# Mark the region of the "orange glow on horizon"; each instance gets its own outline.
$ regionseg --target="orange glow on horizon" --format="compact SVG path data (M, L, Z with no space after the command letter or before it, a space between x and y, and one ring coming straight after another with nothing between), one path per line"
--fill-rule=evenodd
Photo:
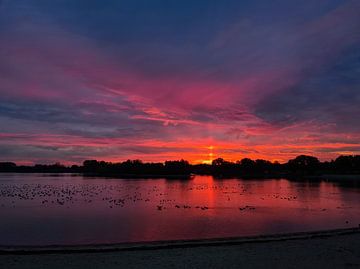
M33 146L38 146L45 147L49 146L58 148L62 152L75 151L79 148L80 152L72 156L75 161L58 158L52 158L35 160L17 159L15 160L7 159L3 161L13 161L19 164L53 163L58 162L68 165L73 164L80 164L87 159L92 159L103 160L109 162L120 162L130 159L140 159L145 162L163 162L167 160L178 160L183 159L188 161L193 164L199 164L203 163L210 164L215 158L222 158L228 161L234 162L243 158L260 159L265 159L273 162L276 161L283 163L302 154L310 155L318 157L321 161L334 159L341 155L353 155L360 154L360 152L350 150L352 147L356 149L359 145L355 143L333 143L309 140L305 143L287 142L282 142L269 140L261 143L256 143L244 141L217 141L212 138L191 140L184 138L180 138L170 141L164 141L157 139L150 139L138 141L131 138L86 138L69 135L60 135L42 134L30 137L24 134L0 134L4 143L16 140L17 145L26 147L31 139ZM85 154L80 154L82 149L86 149L89 153Z

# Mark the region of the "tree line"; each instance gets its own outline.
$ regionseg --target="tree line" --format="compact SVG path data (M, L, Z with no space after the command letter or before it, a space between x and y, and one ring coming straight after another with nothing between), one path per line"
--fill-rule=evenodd
M343 155L338 157L334 160L322 162L314 156L301 155L285 163L273 162L261 159L254 160L247 158L234 162L227 161L222 158L218 158L212 161L212 164L191 164L185 160L158 162L143 162L140 160L130 160L115 163L95 160L85 160L82 165L65 166L59 163L48 165L43 165L37 164L33 166L16 165L14 162L0 162L0 172L45 173L81 173L89 175L129 176L160 175L186 176L192 174L197 174L221 176L257 176L261 177L274 176L299 175L343 174L360 174L360 155Z

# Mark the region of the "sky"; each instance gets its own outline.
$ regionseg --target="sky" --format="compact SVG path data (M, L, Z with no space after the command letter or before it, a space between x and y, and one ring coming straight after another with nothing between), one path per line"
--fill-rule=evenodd
M222 0L106 0L0 0L0 161L12 161L25 164L61 162L65 164L81 163L85 158L117 162L129 159L140 159L153 162L183 158L193 163L209 162L217 156L232 161L248 157L284 162L300 154L315 155L321 160L330 160L341 154L360 154L360 1L356 0Z

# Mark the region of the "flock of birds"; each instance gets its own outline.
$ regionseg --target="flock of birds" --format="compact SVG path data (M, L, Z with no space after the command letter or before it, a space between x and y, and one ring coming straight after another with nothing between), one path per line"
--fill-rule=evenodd
M173 193L172 189L180 188L184 189L183 186L172 185L166 186L166 191L155 185L151 186L139 186L139 184L83 184L0 184L0 207L23 205L22 201L34 201L33 205L39 204L45 206L63 206L69 208L73 205L84 204L90 204L96 202L101 202L110 209L119 207L121 208L127 205L134 205L139 202L149 203L156 209L160 211L171 208L182 209L198 209L203 211L216 208L205 204L199 205L176 203L176 199L168 199L172 196L169 192ZM185 188L186 191L193 192L209 191L214 192L220 192L224 201L230 201L234 199L234 195L252 195L253 193L249 185L240 184L227 186L222 184L218 185L200 184L193 184ZM291 201L296 200L297 196L290 195L282 196L279 194L266 194L258 197L262 200L270 198ZM240 211L253 211L257 207L250 205L237 206ZM178 194L174 198L181 199ZM232 207L236 207L235 200Z
M238 209L239 212L251 212L256 210L257 208L266 207L268 201L277 199L289 202L298 200L299 190L297 190L297 195L290 195L290 190L281 190L279 186L276 193L262 193L261 195L249 184L226 185L221 183L219 184L192 184L186 185L180 184L168 184L160 186L147 184L143 185L136 183L115 184L113 183L85 183L80 184L74 183L58 184L0 184L0 208L12 208L24 206L60 207L69 208L73 206L89 206L94 203L109 209L128 207L132 207L132 210L136 210L139 203L143 203L140 207L148 206L154 210L163 211L171 208L187 210L191 209L205 211L211 209ZM209 200L199 198L193 199L203 192L216 193L216 205L209 204ZM256 206L243 203L254 201L254 197L257 199ZM321 212L327 211L327 208L316 208ZM336 209L345 209L343 204ZM190 195L185 192L195 192ZM241 194L246 196L240 199ZM224 205L227 201L229 205ZM350 222L346 220L347 225Z
M150 198L143 198L142 192L139 191L140 187L136 187L134 188L114 185L102 184L68 184L62 185L40 184L23 184L21 185L0 185L0 204L2 207L6 206L6 199L14 207L16 203L21 203L21 201L29 201L34 200L41 203L43 205L51 205L69 206L79 203L90 203L102 201L106 203L110 209L116 206L124 207L127 202L133 202L142 201L149 202ZM158 192L158 188L155 187L147 193L154 192Z

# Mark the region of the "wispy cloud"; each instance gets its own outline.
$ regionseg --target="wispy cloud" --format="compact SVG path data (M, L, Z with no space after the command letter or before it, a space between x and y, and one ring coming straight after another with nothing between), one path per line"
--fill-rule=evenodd
M186 158L193 162L207 160L210 144L216 148L215 155L233 159L245 157L285 160L297 154L306 153L317 155L324 159L332 158L341 152L359 153L360 123L355 115L359 114L360 60L360 6L358 1L303 1L299 2L279 1L271 5L266 1L231 1L226 5L217 1L181 1L171 4L166 1L156 1L150 6L144 1L107 1L72 1L1 1L0 6L0 146L3 151L1 160L34 162L59 160L78 162L86 158L117 160L132 158L155 160Z

